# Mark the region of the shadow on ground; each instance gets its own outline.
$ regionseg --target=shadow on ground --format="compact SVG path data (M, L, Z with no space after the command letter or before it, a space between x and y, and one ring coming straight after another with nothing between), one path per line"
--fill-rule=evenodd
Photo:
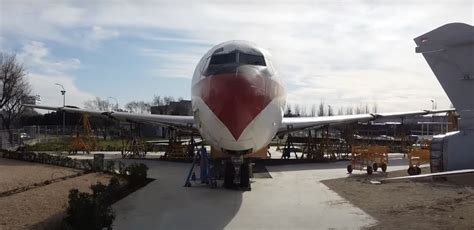
M195 184L191 187L184 187L185 178L189 169L192 164L179 164L172 162L154 161L124 160L127 164L133 162L141 162L147 164L149 168L148 176L156 180L146 186L118 202L113 207L117 215L114 225L114 229L191 229L195 228L204 229L222 229L231 221L240 209L242 202L243 191L228 190L224 189L219 185L217 189L212 189L204 185Z

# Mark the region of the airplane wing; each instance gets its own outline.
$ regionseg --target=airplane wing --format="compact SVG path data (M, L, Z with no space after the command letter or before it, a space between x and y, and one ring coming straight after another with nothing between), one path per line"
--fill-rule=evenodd
M284 117L280 126L279 133L289 132L309 128L315 128L327 125L339 125L352 123L357 122L365 122L373 120L380 118L401 118L413 116L433 114L440 113L451 112L456 110L454 109L447 109L445 110L425 110L406 112L384 113L374 113L366 114L346 115L330 116L316 117Z
M70 112L71 113L86 113L90 115L102 116L117 120L131 122L135 122L152 124L159 125L172 126L177 128L188 129L195 129L194 122L194 116L161 115L155 114L140 114L124 112L106 111L100 111L94 110L82 109L75 107L54 107L50 106L34 105L24 104L23 106L31 108L50 110Z

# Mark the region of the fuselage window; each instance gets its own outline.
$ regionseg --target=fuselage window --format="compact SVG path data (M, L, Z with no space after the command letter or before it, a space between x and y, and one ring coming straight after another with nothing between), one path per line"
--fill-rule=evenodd
M234 52L231 53L214 55L211 58L209 65L218 65L227 64L236 63L236 53Z
M256 55L243 53L239 53L239 62L240 64L257 65L262 66L266 66L265 60L263 56Z

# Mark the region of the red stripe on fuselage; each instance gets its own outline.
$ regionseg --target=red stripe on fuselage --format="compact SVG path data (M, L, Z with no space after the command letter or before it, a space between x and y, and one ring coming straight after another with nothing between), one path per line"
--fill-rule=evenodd
M275 98L284 95L284 91L279 83L267 76L255 75L246 75L231 73L226 73L207 76L195 85L192 90L194 96L200 97L220 120L229 130L235 139L238 140L244 130L267 105Z

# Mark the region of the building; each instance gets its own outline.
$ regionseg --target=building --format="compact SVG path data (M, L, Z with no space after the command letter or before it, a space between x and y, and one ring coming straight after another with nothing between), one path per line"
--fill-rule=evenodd
M189 100L180 100L182 101L175 102L171 102L167 105L151 106L150 111L151 109L151 114L173 115L175 115L192 116L192 108L191 101Z

